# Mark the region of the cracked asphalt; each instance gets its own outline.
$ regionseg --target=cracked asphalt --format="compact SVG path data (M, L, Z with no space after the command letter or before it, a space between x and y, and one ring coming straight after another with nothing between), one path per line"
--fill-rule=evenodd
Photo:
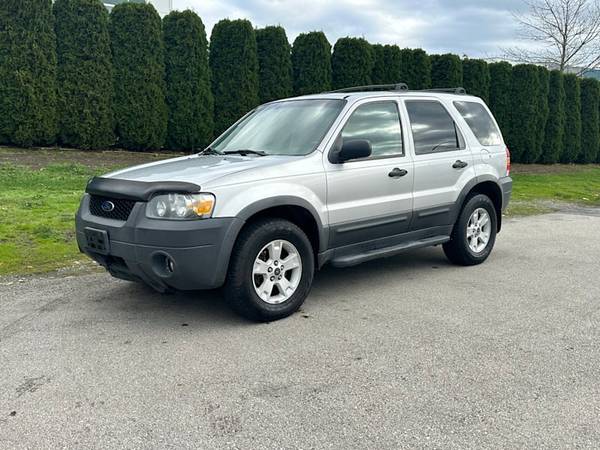
M327 268L317 275L313 291L301 312L286 320L268 324L252 324L233 315L222 302L219 291L162 296L142 286L115 280L102 273L63 278L51 277L0 280L0 449L111 448L163 449L168 448L333 448L337 449L436 448L600 448L600 215L574 213L507 219L492 256L483 266L465 268L448 265L440 248L427 249L343 270Z

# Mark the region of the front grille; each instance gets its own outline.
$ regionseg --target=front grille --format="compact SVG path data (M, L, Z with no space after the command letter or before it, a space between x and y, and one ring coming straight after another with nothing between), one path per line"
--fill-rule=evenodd
M92 215L116 220L125 221L127 220L132 210L135 205L135 201L122 199L117 199L100 196L92 195L90 199L89 208ZM110 210L110 204L114 205L114 209ZM109 205L109 209L105 207ZM104 204L105 208L102 208Z

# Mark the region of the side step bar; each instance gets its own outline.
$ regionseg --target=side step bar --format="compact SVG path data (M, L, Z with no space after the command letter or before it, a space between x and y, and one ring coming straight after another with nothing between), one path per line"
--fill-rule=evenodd
M332 265L339 268L357 265L374 259L390 257L411 250L431 246L442 244L450 240L450 236L441 235L423 239L404 243L389 247L370 250L367 252L361 253L338 257L334 256L331 262Z

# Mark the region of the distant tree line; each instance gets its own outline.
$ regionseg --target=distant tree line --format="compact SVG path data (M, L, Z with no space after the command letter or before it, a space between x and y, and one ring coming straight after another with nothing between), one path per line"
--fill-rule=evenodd
M322 31L300 34L290 46L284 28L272 26L256 30L248 20L223 20L215 25L209 42L202 20L192 11L172 12L162 20L150 4L120 3L109 14L99 0L28 0L4 0L0 5L0 144L26 146L64 145L87 150L114 146L141 151L165 148L190 151L204 148L217 135L258 104L294 95L312 94L356 85L407 83L412 90L462 86L488 103L500 126L515 161L526 163L600 163L600 82L527 64L491 63L476 59L462 59L454 54L430 55L420 49L402 49L394 45L373 45L361 38L344 37L332 46Z

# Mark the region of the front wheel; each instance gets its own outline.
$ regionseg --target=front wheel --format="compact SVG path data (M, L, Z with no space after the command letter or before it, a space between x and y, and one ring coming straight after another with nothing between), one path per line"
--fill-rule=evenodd
M308 295L312 283L314 268L314 258L311 243L303 231L293 223L279 219L267 219L252 224L243 230L237 241L232 254L228 275L224 291L226 300L233 309L241 315L251 320L264 321L276 320L289 316L298 310Z
M442 246L447 257L452 263L467 266L481 264L488 258L494 246L497 232L497 217L494 205L490 198L482 194L476 194L467 200L455 225L450 241Z

